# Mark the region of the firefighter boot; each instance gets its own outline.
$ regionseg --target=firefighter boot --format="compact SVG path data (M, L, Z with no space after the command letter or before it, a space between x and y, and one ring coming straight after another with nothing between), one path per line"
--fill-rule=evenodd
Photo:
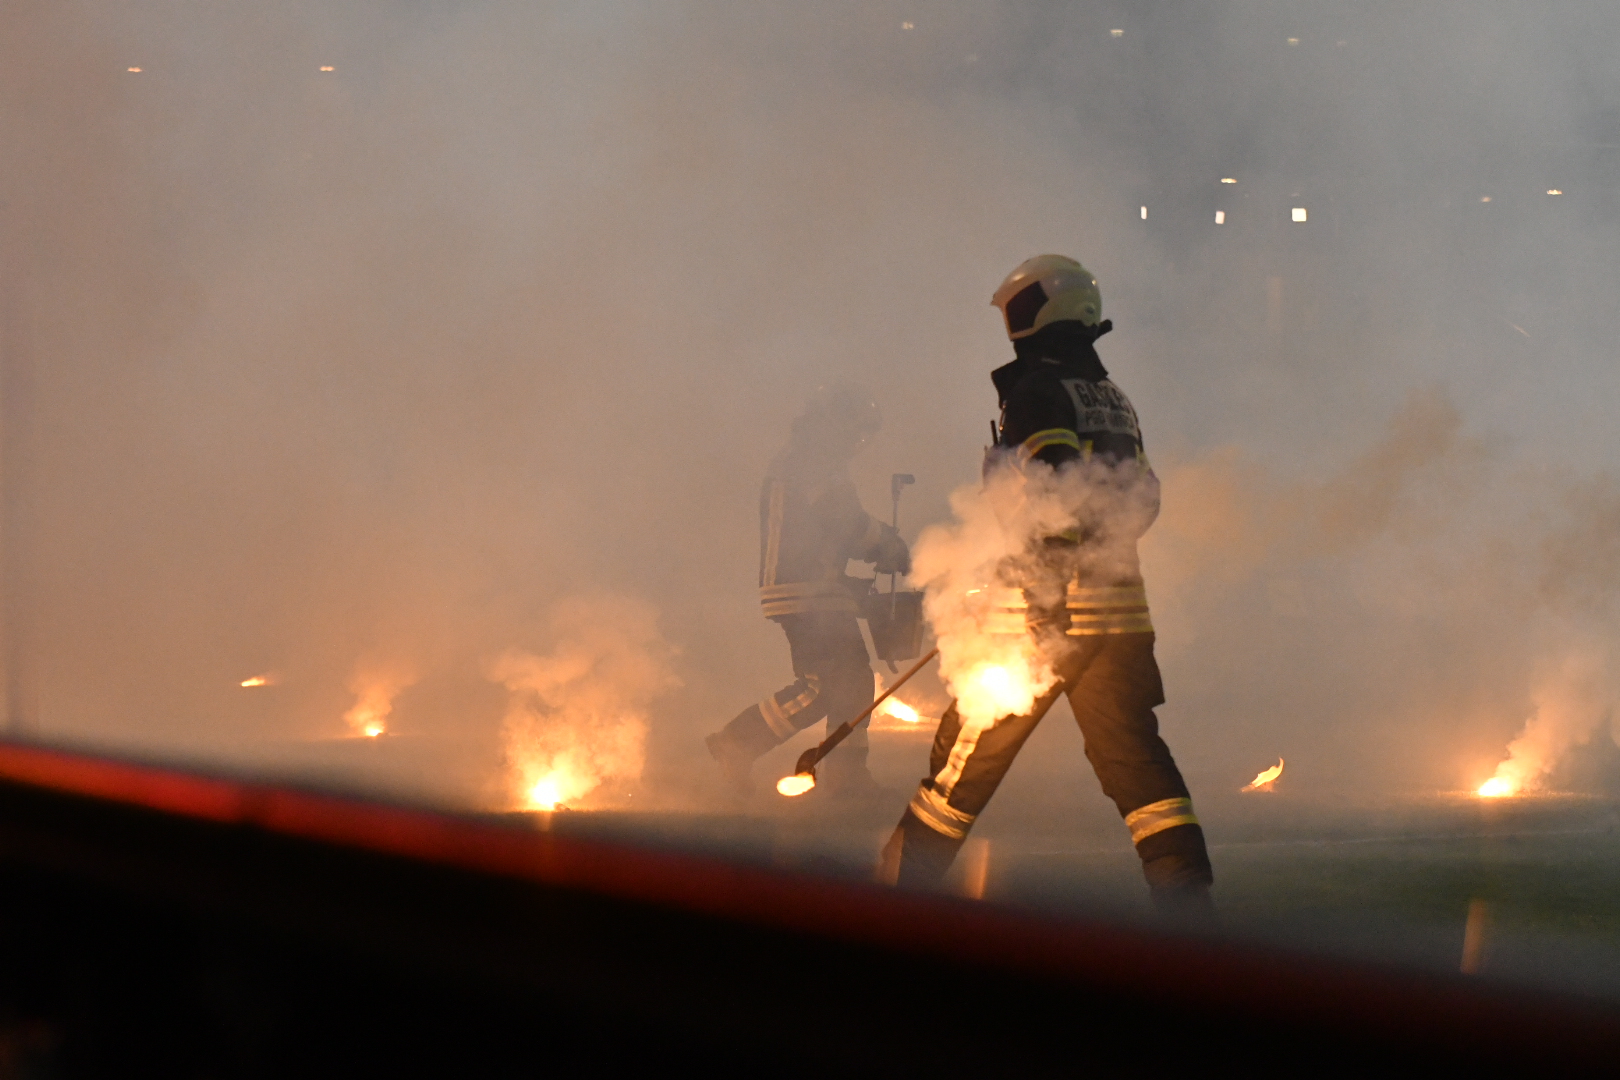
M1187 824L1146 837L1137 847L1154 907L1158 914L1189 923L1214 923L1215 911L1211 895L1212 873L1200 826Z
M882 853L875 877L879 883L911 888L929 889L938 887L965 840L965 836L954 838L945 836L926 825L908 807Z
M752 762L762 754L776 746L779 741L766 722L757 702L743 710L720 731L707 737L704 742L711 755L718 763L724 780L733 793L740 796L749 794L751 788L750 777Z

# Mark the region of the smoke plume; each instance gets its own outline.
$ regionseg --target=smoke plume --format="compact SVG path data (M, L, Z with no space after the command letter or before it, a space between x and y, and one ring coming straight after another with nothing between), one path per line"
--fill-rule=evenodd
M356 671L349 681L349 688L357 697L355 704L345 713L344 720L351 734L364 737L376 737L385 734L395 699L400 691L416 681L416 675L405 667L367 664Z
M1099 460L1071 463L1059 471L1034 461L1021 471L1002 460L989 469L983 484L962 486L950 498L955 522L926 528L916 546L912 578L925 589L924 611L940 647L940 675L954 697L966 728L986 728L1002 717L1025 713L1056 681L1056 675L1022 624L1023 584L1045 579L1059 590L1054 596L1035 596L1037 602L1064 610L1063 584L1078 571L1087 581L1110 584L1136 576L1135 541L1157 514L1158 483L1131 462L1118 466ZM1048 546L1048 538L1079 532L1088 538L1079 550Z
M507 802L516 809L613 805L616 793L601 792L603 785L640 780L645 760L650 704L661 695L680 685L672 669L673 651L656 628L656 612L644 603L620 597L571 598L556 605L549 620L555 646L545 655L510 649L489 663L488 677L504 686L510 695L501 731L508 776Z
M1620 398L1613 146L1620 145L1620 27L1601 4L1204 3L744 4L461 3L9 0L0 50L0 459L5 517L0 577L9 721L44 737L253 767L295 745L405 776L456 759L468 793L503 770L509 691L486 677L489 659L515 648L555 661L551 605L591 585L657 608L682 680L646 722L646 775L680 786L710 774L701 736L788 680L788 650L756 599L759 472L811 388L845 378L870 386L888 420L854 469L868 509L887 509L890 473L912 472L902 528L953 519L951 492L976 484L994 369L1011 354L989 294L1011 268L1038 251L1072 254L1096 273L1114 330L1098 348L1139 412L1165 503L1141 550L1168 697L1162 726L1194 785L1240 784L1283 754L1296 791L1458 789L1487 779L1531 716L1600 724L1601 707L1554 708L1562 657L1601 655L1620 578L1612 403ZM395 659L418 677L393 695L385 740L336 740L371 657ZM978 509L962 516L960 587L979 580ZM533 717L562 708L524 689ZM243 677L272 670L276 685L243 690ZM1047 783L1032 762L1008 783Z

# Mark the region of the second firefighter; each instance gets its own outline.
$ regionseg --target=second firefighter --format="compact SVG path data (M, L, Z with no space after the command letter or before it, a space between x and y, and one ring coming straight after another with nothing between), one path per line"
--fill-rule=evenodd
M824 717L832 727L856 715L873 701L874 681L869 654L859 626L859 598L871 588L871 579L847 577L848 561L874 562L878 574L909 573L910 553L895 529L868 514L862 507L847 467L857 451L881 427L879 408L866 393L849 386L821 390L793 424L788 443L770 465L761 491L759 593L763 616L783 627L790 650L795 681L739 713L720 731L708 737L707 746L735 788L746 789L751 762ZM836 795L875 788L867 768L868 738L864 722L822 766L823 787Z

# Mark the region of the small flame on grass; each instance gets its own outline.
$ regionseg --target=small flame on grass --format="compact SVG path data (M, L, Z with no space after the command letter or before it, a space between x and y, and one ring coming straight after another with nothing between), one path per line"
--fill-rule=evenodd
M1277 765L1261 771L1249 785L1245 786L1242 790L1246 792L1263 790L1268 791L1273 790L1271 785L1280 777L1284 768L1284 759L1280 757Z

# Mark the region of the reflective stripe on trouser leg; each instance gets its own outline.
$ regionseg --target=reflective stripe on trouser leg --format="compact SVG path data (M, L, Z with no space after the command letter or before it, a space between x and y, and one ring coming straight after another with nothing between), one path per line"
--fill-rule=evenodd
M924 824L908 808L883 852L878 869L878 880L883 883L905 887L928 888L937 885L948 870L964 840L947 836Z
M964 838L1002 780L1025 741L1056 698L1060 687L1053 687L1026 715L1005 717L988 726L963 723L955 706L948 709L936 737L929 764L934 774L923 781L908 807L908 813L923 825L945 837L958 841Z
M944 836L959 840L965 838L977 815L957 810L949 805L948 798L934 790L928 783L924 783L908 805L909 812L925 825Z
M812 709L821 695L821 682L817 675L809 674L761 701L759 707L764 720L780 742L791 738L798 730L820 718L821 712Z
M1077 651L1063 673L1071 679L1069 698L1085 741L1086 753L1105 793L1115 802L1148 873L1148 864L1167 858L1207 883L1210 870L1202 833L1186 785L1159 731L1154 709L1164 701L1162 682L1153 653L1154 637L1146 632L1078 638ZM1158 874L1150 873L1150 885Z
M1200 824L1193 811L1191 798L1176 797L1159 801L1137 809L1126 815L1124 821L1131 834L1133 844L1139 844L1152 835L1177 826Z

